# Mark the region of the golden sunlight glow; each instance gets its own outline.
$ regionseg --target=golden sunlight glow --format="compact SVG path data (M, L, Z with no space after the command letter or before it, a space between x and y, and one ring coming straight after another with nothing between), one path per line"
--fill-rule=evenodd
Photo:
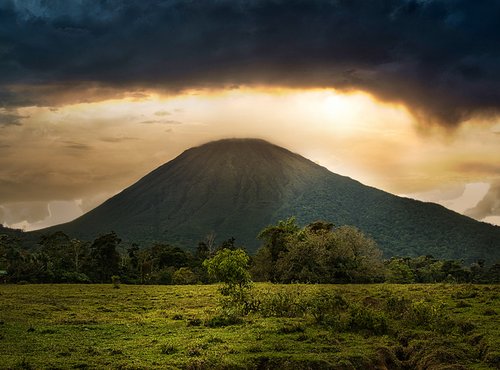
M241 88L221 91L205 90L190 91L176 96L147 92L137 96L124 94L125 98L61 106L56 109L33 107L18 110L25 117L21 125L4 128L0 140L0 165L4 179L19 185L0 190L0 206L8 206L7 201L44 202L82 200L82 211L131 184L142 176L190 147L225 137L259 137L294 151L337 173L354 178L366 184L392 192L409 194L428 191L440 186L454 186L480 182L489 183L498 177L498 125L473 122L461 126L452 134L426 135L419 131L415 118L401 105L381 103L370 95L359 91L347 94L329 89L300 90L276 88Z

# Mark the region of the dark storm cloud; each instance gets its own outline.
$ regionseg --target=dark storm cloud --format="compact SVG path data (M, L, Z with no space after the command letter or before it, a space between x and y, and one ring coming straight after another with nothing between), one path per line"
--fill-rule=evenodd
M155 88L175 91L193 87L224 87L245 84L260 84L296 87L332 87L340 89L364 89L385 100L402 102L422 118L453 125L475 114L498 114L500 106L500 35L498 28L500 5L498 0L471 1L467 0L298 0L247 1L229 0L187 1L181 0L131 1L81 0L70 1L8 1L0 3L0 102L4 106L20 106L28 104L55 104L45 95L30 93L26 87L52 85L59 91L78 85L82 90L85 85L116 89ZM17 92L20 85L27 91L22 96Z

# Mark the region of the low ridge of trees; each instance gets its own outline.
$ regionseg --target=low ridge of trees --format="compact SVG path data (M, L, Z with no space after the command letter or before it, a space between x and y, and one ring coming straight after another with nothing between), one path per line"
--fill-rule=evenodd
M238 257L240 262L244 259L250 267L251 278L255 281L269 281L279 283L369 283L373 282L412 283L455 282L500 283L500 263L488 267L482 259L468 267L464 267L461 262L453 260L438 260L430 256L408 257L395 257L384 261L380 250L372 239L353 226L337 226L325 221L316 221L301 228L292 217L264 228L258 235L263 244L254 256L250 256L231 238L219 244L215 244L215 234L209 234L192 252L164 243L156 243L149 246L127 245L113 232L98 237L91 243L71 238L60 231L41 237L37 245L29 250L23 247L19 239L12 235L0 234L0 269L2 281L14 283L24 282L41 283L109 283L112 276L119 276L122 283L137 284L183 284L206 283L224 279L221 261L228 261Z

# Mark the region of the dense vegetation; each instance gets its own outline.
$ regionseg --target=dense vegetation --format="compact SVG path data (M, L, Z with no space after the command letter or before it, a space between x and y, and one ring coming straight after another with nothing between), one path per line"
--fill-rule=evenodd
M221 241L234 237L253 254L260 245L255 235L266 226L295 214L300 225L306 225L318 219L329 220L337 225L353 225L375 240L385 257L432 255L440 259L463 259L469 264L480 259L496 262L500 261L500 227L476 221L434 204L398 197L336 174L294 153L261 140L235 139L213 142L186 151L172 161L168 162L79 219L33 234L62 231L72 237L90 241L113 230L128 243L137 243L143 246L159 243L166 243L194 251L198 241L213 231Z
M429 256L382 259L382 253L375 242L357 229L349 226L335 227L331 223L318 221L300 228L293 217L262 229L259 235L263 245L252 258L245 253L251 264L250 272L253 280L286 283L367 283L379 282L406 283L456 282L495 283L500 282L500 264L486 265L483 260L479 260L467 267L454 260L439 260ZM168 244L156 243L150 246L141 248L137 245L124 243L115 233L101 235L91 243L72 238L61 232L55 232L41 237L36 248L25 249L15 236L0 234L0 280L13 283L27 282L34 283L109 283L113 279L132 284L183 284L208 283L212 281L203 265L204 261L215 256L218 251L238 249L234 237L216 245L212 234L200 242L194 253Z
M120 289L114 289L112 285L0 285L0 369L59 369L80 368L148 369L155 368L219 369L495 369L500 365L500 293L499 286L447 284L417 285L275 285L258 283L251 288L253 300L260 303L245 315L229 316L221 305L216 285L180 286L145 286L121 285Z

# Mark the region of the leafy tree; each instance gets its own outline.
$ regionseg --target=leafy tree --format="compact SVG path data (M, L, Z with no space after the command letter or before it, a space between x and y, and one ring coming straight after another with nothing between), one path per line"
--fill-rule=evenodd
M176 268L179 268L187 265L189 259L187 253L179 247L175 247L168 244L155 244L151 250L151 255L153 262L153 269L158 270L168 266L172 266Z
M473 283L484 283L488 281L487 270L485 267L485 261L481 259L474 263L470 266L470 278Z
M498 263L497 263L493 265L488 269L487 278L488 282L491 283L499 284L500 282L500 264Z
M0 237L0 259L2 260L3 266L7 271L7 280L11 282L27 281L32 282L39 282L41 277L43 280L43 271L42 262L34 255L28 251L21 248L20 241L17 237L2 234Z
M174 284L184 285L195 284L197 281L197 277L195 273L190 269L187 267L181 267L173 273L172 279Z
M216 248L216 252L220 250L227 249L233 250L237 249L236 244L236 239L233 237L230 238L224 241Z
M272 281L274 276L276 275L275 267L275 263L273 263L271 253L268 247L263 247L258 249L256 253L251 260L251 266L250 270L252 278L256 281Z
M280 254L287 252L290 239L300 232L300 227L297 225L295 217L291 217L287 219L279 221L276 225L271 225L265 228L259 233L258 238L263 241L263 245L258 249L252 269L259 280L264 279L270 281L275 281L279 280L275 266Z
M0 234L0 270L7 270L9 262L7 257L8 251L10 247L10 237L4 234Z
M39 243L40 247L37 257L39 261L43 264L44 281L56 282L63 281L67 282L67 276L73 276L69 273L79 273L82 264L88 253L88 247L86 243L76 239L72 239L63 232L58 231L50 234L43 235L40 239Z
M95 239L90 248L90 260L88 274L93 277L94 281L104 282L108 282L113 275L118 275L119 271L119 265L121 258L117 250L117 248L121 241L115 233L111 232Z
M132 242L132 245L126 249L126 254L122 255L121 258L120 275L123 282L128 283L136 283L140 282L139 256L140 249L138 244Z
M88 242L84 242L80 240L76 239L70 239L70 249L73 268L75 272L79 273L85 260L88 258L89 250L89 246Z
M325 259L327 256L329 249L333 248L332 234L327 229L314 227L310 228L306 228L295 234L288 239L286 248L286 252L282 252L276 263L276 270L278 281L285 282L304 282L317 283L326 282L330 279L327 275L327 266Z
M344 282L367 282L381 280L382 273L381 252L373 240L354 227L346 226L335 228L333 224L325 221L316 221L299 230L292 219L278 223L278 227L265 228L269 241L257 253L252 270L264 277L271 274L274 280L285 282L308 282L321 283ZM274 244L281 246L277 259L274 264L270 246ZM262 266L257 265L262 262Z
M248 270L249 258L248 254L243 249L230 250L232 249L222 249L215 254L215 256L204 261L203 266L207 269L208 273L215 281L222 282L225 284L221 291L223 295L241 295L251 284L251 277Z
M389 262L387 266L386 273L386 281L392 283L413 283L415 279L413 272L410 268L405 260L400 258L392 258Z
M297 225L295 217L291 217L285 220L278 221L277 225L272 225L265 228L259 233L258 238L264 241L264 247L269 249L272 261L276 261L281 253L287 251L287 247L288 243L290 237L294 235L300 231L300 227Z
M453 260L444 260L442 267L442 271L447 281L454 282L468 282L470 278L470 271L469 271L463 267L461 262Z
M346 277L346 282L370 282L381 279L383 274L382 253L373 239L367 236L357 228L352 226L342 226L332 231L336 249L332 250L334 259L339 258L341 262L337 272Z
M131 247L127 249L127 252L129 260L129 268L133 271L137 271L139 266L139 260L138 253L140 249L138 244L134 243L132 243Z

